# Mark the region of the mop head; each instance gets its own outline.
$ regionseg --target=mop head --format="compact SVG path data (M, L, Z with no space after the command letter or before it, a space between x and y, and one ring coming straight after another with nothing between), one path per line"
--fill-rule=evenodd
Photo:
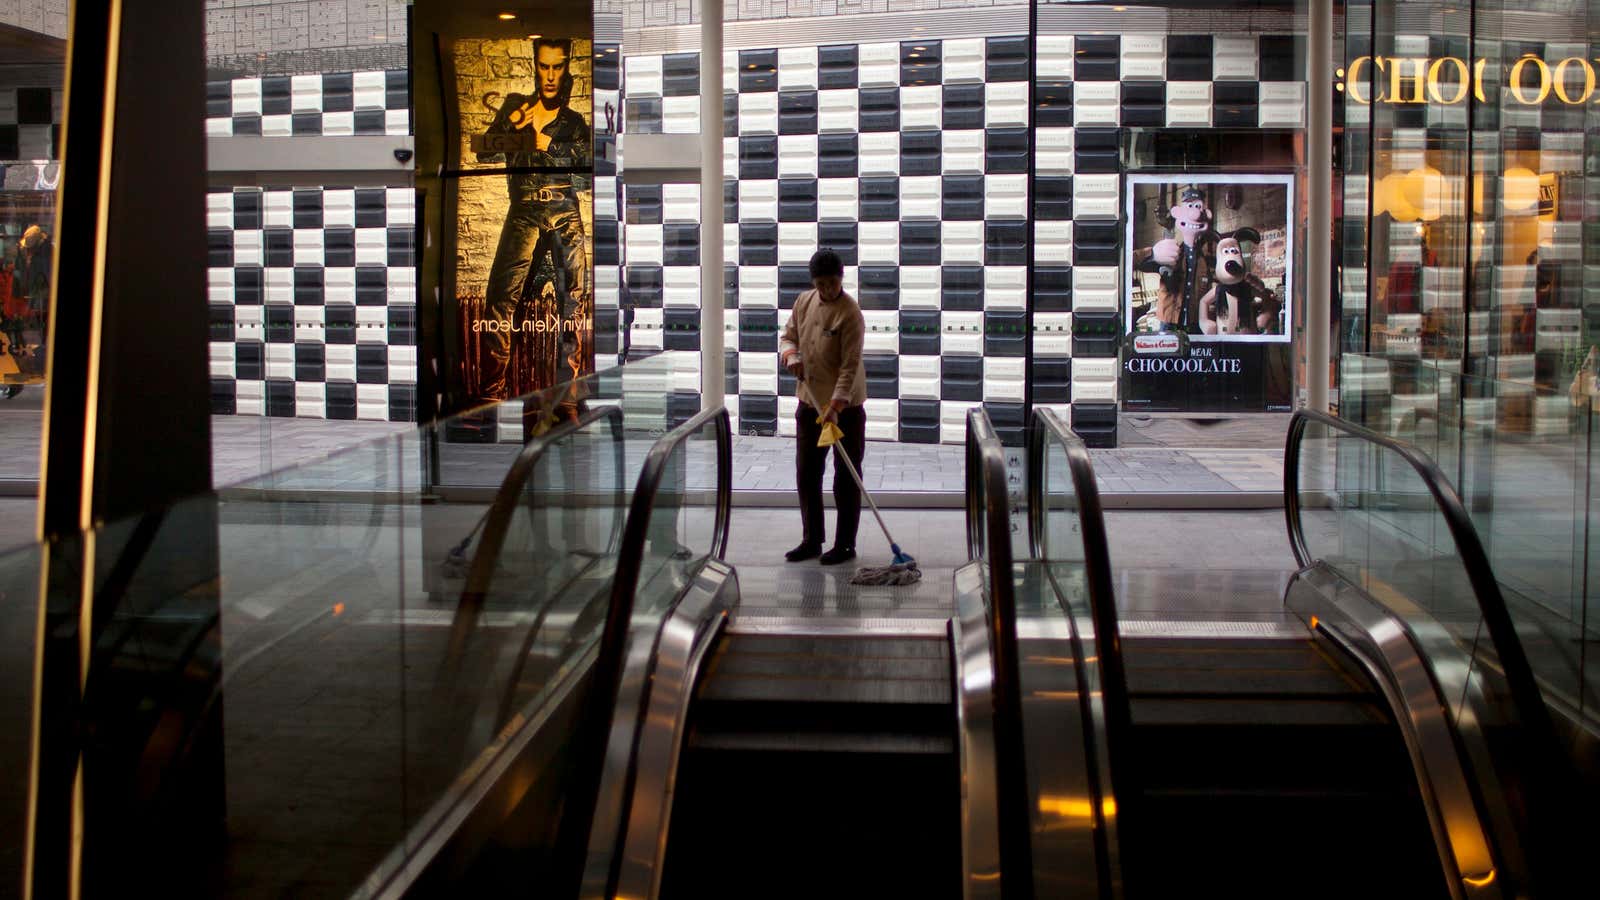
M914 584L920 581L921 573L914 560L907 564L892 564L888 566L858 568L849 582L855 585L878 586L905 586Z

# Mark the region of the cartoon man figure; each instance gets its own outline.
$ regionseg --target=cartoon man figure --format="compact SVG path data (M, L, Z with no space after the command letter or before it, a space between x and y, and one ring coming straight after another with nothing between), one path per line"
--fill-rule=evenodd
M1206 207L1203 193L1190 186L1182 192L1180 201L1170 209L1175 237L1161 240L1151 247L1135 251L1133 261L1137 271L1158 273L1160 277L1156 303L1156 311L1160 332L1182 331L1197 335L1201 329L1197 307L1199 298L1209 288L1210 268L1199 242L1212 228L1212 212Z
M557 297L564 336L569 322L587 315L588 286L584 227L573 175L587 173L592 161L590 124L568 105L573 81L569 68L571 40L539 38L533 42L537 95L508 94L485 134L517 137L506 145L516 149L477 153L479 162L502 162L512 169L545 171L518 171L507 176L510 203L486 288L485 317L499 321L503 327L483 332L486 352L481 362L481 399L505 399L510 396L509 371L513 319L528 287L539 243L554 238L557 263L565 277L563 296Z

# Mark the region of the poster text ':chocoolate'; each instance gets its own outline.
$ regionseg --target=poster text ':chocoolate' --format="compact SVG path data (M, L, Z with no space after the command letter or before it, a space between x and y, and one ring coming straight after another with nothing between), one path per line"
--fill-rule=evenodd
M1242 361L1237 358L1203 358L1199 357L1183 358L1161 358L1135 357L1126 361L1127 370L1133 374L1242 374Z
M1466 100L1469 87L1468 61L1458 57L1399 57L1363 56L1352 60L1347 71L1339 68L1335 76L1345 79L1335 85L1354 101L1364 105L1375 101L1368 93L1368 79L1373 79L1376 102L1388 104L1459 104ZM1580 105L1600 98L1596 91L1599 58L1567 57L1552 64L1534 54L1526 54L1509 63L1505 91L1514 101L1526 105L1539 105L1552 95L1567 105ZM1487 60L1481 57L1471 64L1470 87L1478 102L1487 102L1484 83Z

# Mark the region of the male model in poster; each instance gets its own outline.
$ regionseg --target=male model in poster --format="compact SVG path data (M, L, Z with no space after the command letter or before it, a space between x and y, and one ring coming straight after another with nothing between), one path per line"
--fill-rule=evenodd
M559 267L553 286L547 281L542 292L555 295L564 347L577 338L578 323L587 316L588 288L585 234L574 177L592 164L590 123L568 106L573 80L569 68L571 40L539 38L533 41L537 95L508 94L501 102L486 135L509 135L519 139L499 144L512 150L478 153L479 162L502 162L514 171L507 176L510 202L486 288L485 317L500 323L502 327L486 331L480 390L483 399L506 399L510 396L509 371L514 316L536 280L533 262L542 246L550 249Z

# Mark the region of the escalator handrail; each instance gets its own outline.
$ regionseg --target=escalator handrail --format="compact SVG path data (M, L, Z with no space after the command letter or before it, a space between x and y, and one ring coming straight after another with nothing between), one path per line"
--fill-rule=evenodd
M1032 821L1023 730L1014 565L1012 556L1006 466L1003 448L984 409L976 407L967 413L967 490L969 549L978 530L986 542L986 557L989 570L990 601L986 610L993 672L994 729L1002 890L1009 900L1026 900L1034 896L1032 849ZM984 497L981 524L977 517L976 479L981 479Z
M617 707L627 659L627 645L652 511L667 464L679 447L708 424L715 424L717 449L716 515L710 549L711 558L722 559L726 554L732 490L732 433L728 410L720 406L703 410L656 441L644 461L629 508L598 653L574 742L573 817L562 822L558 850L576 865L580 878L599 796L613 715ZM618 860L613 858L609 883L615 884ZM634 767L629 767L628 781L634 777ZM640 704L641 715L649 704ZM631 793L631 787L624 789L624 797Z
M1050 563L1048 548L1044 544L1049 487L1046 481L1046 450L1052 440L1064 450L1073 489L1084 555L1085 575L1095 639L1095 662L1100 672L1100 685L1108 760L1101 763L1092 775L1098 780L1101 771L1108 773L1111 784L1100 786L1115 799L1117 823L1126 822L1135 793L1125 761L1131 758L1128 748L1133 747L1131 708L1109 550L1109 540L1093 464L1083 441L1050 410L1035 409L1034 426L1029 436L1029 537L1032 556ZM1070 637L1077 657L1083 659L1080 637L1074 623ZM1108 840L1112 840L1103 805L1097 811ZM1118 873L1106 872L1107 884L1119 881Z
M1407 462L1422 480L1450 532L1496 652L1520 722L1537 734L1555 736L1553 726L1499 585L1477 531L1458 494L1448 478L1428 456L1409 443L1319 411L1300 409L1291 416L1286 444L1284 470L1284 505L1291 545L1299 566L1303 569L1315 562L1304 539L1299 490L1300 456L1306 427L1315 422L1394 452Z

